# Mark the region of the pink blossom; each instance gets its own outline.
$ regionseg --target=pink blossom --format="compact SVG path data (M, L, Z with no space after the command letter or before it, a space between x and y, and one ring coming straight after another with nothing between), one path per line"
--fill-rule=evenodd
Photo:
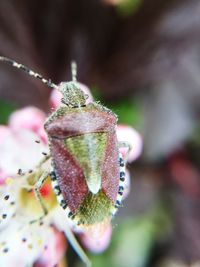
M111 224L108 224L106 228L103 233L99 236L96 237L92 235L89 233L85 232L81 234L81 240L84 246L90 251L94 253L100 253L107 249L110 243L112 232L112 228Z
M31 169L34 169L42 157L45 157L41 154L40 147L42 150L46 147L42 144L36 144L34 141L39 138L36 134L26 129L16 129L0 127L0 130L3 129L0 140L0 175L1 180L0 193L0 214L5 214L6 217L1 220L0 227L1 234L0 237L0 242L3 253L1 251L1 265L7 267L32 265L38 258L48 261L45 267L54 265L60 261L64 254L66 249L66 241L50 226L51 222L50 218L45 217L43 226L41 226L37 223L29 225L30 221L39 217L38 213L32 209L30 210L28 206L32 198L26 199L26 204L21 200L23 187L27 185L27 181L21 176L17 175L17 170L20 168L26 172ZM22 257L22 252L25 253L26 257ZM51 244L48 249L47 244ZM9 195L8 199L4 198ZM56 251L52 252L56 247Z
M9 133L9 128L6 126L0 125L0 143L3 142L3 141Z
M9 126L13 129L17 129L22 128L30 130L36 133L37 133L44 121L46 117L44 113L40 110L34 107L26 107L12 113L9 119Z
M122 4L127 4L125 3L129 1L125 0L102 0L105 4L115 6Z
M9 125L12 130L26 129L31 131L35 133L39 136L41 140L45 142L47 141L47 137L43 127L43 124L45 120L46 116L44 112L39 109L35 107L29 106L16 111L13 113L11 115L9 119Z
M0 167L1 173L13 177L17 175L18 170L21 169L26 172L30 169L36 166L43 156L41 151L45 151L49 149L42 144L41 143L39 147L35 142L39 137L34 133L25 129L19 129L13 130L8 127L6 136L2 139L0 139Z
M0 185L4 184L5 181L8 176L8 175L4 170L0 169Z
M48 245L44 247L44 248L39 258L35 264L34 263L34 267L50 267L54 266L58 263L58 259L62 259L63 255L63 250L65 251L67 247L66 239L65 238L64 234L55 229L54 228L54 233Z

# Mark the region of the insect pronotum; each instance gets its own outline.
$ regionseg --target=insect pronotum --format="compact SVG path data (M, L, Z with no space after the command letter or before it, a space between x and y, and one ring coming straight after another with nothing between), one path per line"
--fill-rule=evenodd
M6 62L12 66L24 71L29 75L41 80L42 83L61 92L63 97L62 102L58 109L49 116L44 124L44 127L48 136L50 151L50 155L45 155L45 159L42 164L47 160L51 159L51 169L44 172L38 179L34 187L36 196L40 202L45 217L48 212L42 200L40 193L40 189L46 179L50 176L53 189L57 197L58 202L65 211L67 216L77 225L84 228L95 227L95 225L103 223L110 220L115 214L121 204L124 189L125 173L125 161L119 152L119 147L128 147L127 156L130 149L129 143L123 142L118 142L116 135L117 116L110 110L96 102L86 104L87 95L81 90L80 85L76 79L76 64L72 62L72 81L68 82L62 82L57 85L31 70L25 66L5 57L0 57L0 61ZM72 245L84 262L89 266L90 262L68 227L68 231L67 236Z

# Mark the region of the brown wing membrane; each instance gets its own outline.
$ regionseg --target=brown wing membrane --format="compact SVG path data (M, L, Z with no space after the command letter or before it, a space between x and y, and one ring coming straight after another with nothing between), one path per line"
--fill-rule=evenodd
M88 189L87 186L82 169L73 157L67 150L64 145L64 141L57 139L52 139L51 144L51 153L53 157L54 168L57 178L58 183L60 187L62 194L72 212L75 212L78 207L88 193Z

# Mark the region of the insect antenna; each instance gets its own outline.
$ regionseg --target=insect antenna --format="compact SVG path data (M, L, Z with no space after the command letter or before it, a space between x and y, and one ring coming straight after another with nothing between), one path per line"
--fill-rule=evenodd
M72 81L75 82L77 81L77 65L75 61L72 61L71 64L71 69L72 77Z
M22 64L18 63L17 62L10 59L6 57L0 56L0 61L4 62L14 67L22 70L27 73L27 74L36 78L40 80L41 80L41 82L45 84L49 87L53 88L58 89L58 86L55 84L50 81L52 80L48 80L42 77L43 76L33 71L27 67Z

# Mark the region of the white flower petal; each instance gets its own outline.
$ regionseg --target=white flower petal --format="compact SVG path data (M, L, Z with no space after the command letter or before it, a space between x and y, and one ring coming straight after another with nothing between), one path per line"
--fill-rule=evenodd
M39 257L44 250L48 248L48 244L52 241L52 235L54 235L53 228L45 226L47 225L40 226L36 223L31 225L27 223L23 222L19 219L15 219L15 223L10 224L5 230L0 233L0 242L1 246L0 251L0 261L2 267L25 266L31 266Z
M34 141L38 139L36 134L24 129L20 129L22 130L13 131L8 135L6 137L0 144L0 169L11 175L16 175L19 168L23 170L23 171L27 171L31 169L37 165L39 161L43 158L42 152L48 152L46 147L42 144L38 144Z

